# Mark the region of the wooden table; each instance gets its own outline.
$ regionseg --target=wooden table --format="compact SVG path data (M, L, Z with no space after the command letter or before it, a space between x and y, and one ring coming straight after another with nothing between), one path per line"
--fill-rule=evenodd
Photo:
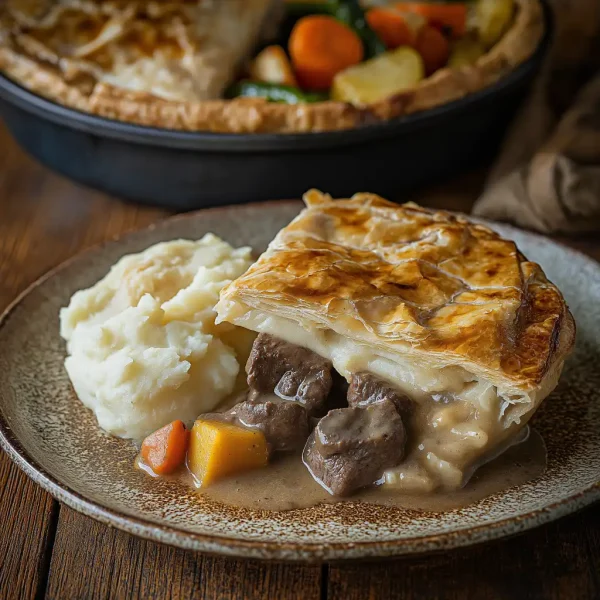
M211 557L148 542L103 525L61 505L18 470L4 454L0 453L0 598L158 598L355 600L407 598L504 599L528 598L579 599L600 598L600 514L599 505L512 539L439 555L368 564L309 566L278 564ZM25 156L0 124L0 310L42 273L86 247L125 231L138 228L167 215L166 211L127 204L84 188L55 175ZM482 183L482 174L474 174L428 194L422 202L467 211ZM600 242L589 239L572 244L600 259Z

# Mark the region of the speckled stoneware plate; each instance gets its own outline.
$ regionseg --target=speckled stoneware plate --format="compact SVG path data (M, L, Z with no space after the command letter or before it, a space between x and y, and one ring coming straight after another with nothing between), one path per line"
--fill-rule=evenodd
M505 237L514 238L526 256L542 264L549 277L562 289L578 323L577 349L567 364L560 385L535 417L535 426L547 442L549 467L542 477L464 508L440 514L422 513L388 507L343 503L281 513L257 512L199 503L193 492L173 482L154 481L131 467L136 452L129 442L107 436L98 429L93 415L76 400L63 366L65 347L59 335L58 312L75 291L95 283L121 255L141 250L153 243L180 237L196 239L210 230L235 245L250 244L258 253L299 210L298 202L251 205L206 211L174 218L77 256L37 282L7 310L0 324L0 441L7 452L30 477L67 505L103 522L152 540L200 551L266 559L309 560L373 558L444 549L466 545L516 533L570 513L600 498L600 266L588 258L533 235L504 226L495 226Z

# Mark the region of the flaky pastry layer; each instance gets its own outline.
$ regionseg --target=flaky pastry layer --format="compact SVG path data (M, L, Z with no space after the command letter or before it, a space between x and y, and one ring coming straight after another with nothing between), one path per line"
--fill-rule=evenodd
M447 212L426 210L412 203L397 205L372 194L357 194L350 199L335 200L313 189L305 195L306 209L278 234L257 262L244 275L224 289L217 307L218 318L258 331L266 331L330 356L343 375L365 368L339 366L347 363L349 353L375 358L392 367L385 379L403 381L402 369L427 370L431 373L457 374L464 382L483 381L497 388L498 395L506 405L521 405L515 418L533 408L555 387L566 356L572 350L575 334L574 321L559 290L545 276L540 266L525 259L513 242L504 239L490 229Z

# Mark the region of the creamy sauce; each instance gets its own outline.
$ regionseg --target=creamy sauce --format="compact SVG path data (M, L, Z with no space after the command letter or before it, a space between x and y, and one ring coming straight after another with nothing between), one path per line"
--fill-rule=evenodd
M456 491L414 495L405 494L388 485L362 491L348 498L332 497L311 476L298 454L276 457L270 465L262 470L252 471L217 482L205 489L198 490L198 494L204 499L233 506L257 510L282 511L305 508L325 503L334 503L348 501L393 506L430 512L441 512L465 506L512 487L521 485L542 475L546 466L546 449L542 437L533 429L526 441L512 447L495 459L479 468L464 487Z
M332 496L314 479L302 460L302 453L275 454L267 467L232 476L196 491L202 500L255 510L285 511L341 502L361 502L431 512L440 512L463 507L510 488L521 485L542 475L546 467L546 449L542 438L535 430L526 426L494 447L479 454L476 460L469 465L463 463L461 473L463 484L459 483L450 488L439 487L434 489L414 484L423 476L411 472L424 447L413 440L407 449L407 456L401 467L409 475L402 484L394 484L387 471L381 482L386 484L363 489L349 497ZM459 408L462 403L453 402L445 408L433 398L419 406L411 421L411 429L423 431L425 423L433 418L441 423L447 419L453 424L456 419L441 414L438 409ZM193 477L185 467L177 473L165 477L156 474L138 455L134 466L153 477L177 480L187 486L196 488ZM246 392L230 395L218 409L224 412L246 398Z
M459 490L472 472L472 467L498 448L505 448L510 439L515 439L534 412L538 402L517 392L503 390L484 376L456 365L450 366L415 358L404 348L384 349L324 327L302 326L297 322L235 302L230 307L222 298L217 308L221 318L249 330L267 334L309 350L332 361L334 371L350 382L353 374L366 372L382 380L411 399L414 404L414 412L410 423L405 423L408 434L405 458L397 466L387 469L384 474L386 484L402 489L407 494L428 494L441 490ZM434 361L432 354L428 359Z

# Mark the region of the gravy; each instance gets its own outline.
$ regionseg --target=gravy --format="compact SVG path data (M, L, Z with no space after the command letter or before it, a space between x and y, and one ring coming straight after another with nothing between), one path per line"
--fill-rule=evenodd
M486 497L537 478L544 472L546 464L546 449L542 437L532 428L526 441L511 447L498 457L478 469L464 487L456 491L416 495L410 495L401 492L388 485L383 487L366 489L348 498L332 497L313 479L303 463L299 454L276 457L268 467L221 480L204 489L197 490L202 499L254 510L283 511L311 507L319 504L349 501L401 507L409 509L433 512L447 511L474 503Z

